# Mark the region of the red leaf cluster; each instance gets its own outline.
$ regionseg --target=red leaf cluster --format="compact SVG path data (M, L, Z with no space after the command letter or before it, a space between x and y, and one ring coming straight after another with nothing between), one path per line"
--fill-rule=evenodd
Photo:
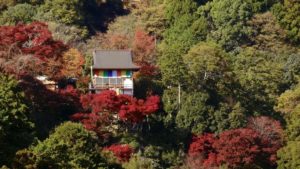
M131 157L131 155L132 155L134 151L133 152L133 148L132 148L127 144L122 145L114 144L116 145L112 145L108 147L106 147L105 146L104 151L111 151L117 159L121 162L128 162Z
M109 124L110 119L108 114L106 113L104 113L100 115L96 113L92 113L88 114L84 113L77 113L73 115L72 116L72 120L76 121L80 121L85 127L88 130L94 131L100 137L106 139L109 137L109 132L102 129Z
M156 60L155 55L155 37L148 34L148 33L141 29L137 29L135 33L135 35L133 45L134 60L140 67L141 68L139 72L141 74L139 75L148 76L154 76L158 74L158 67L157 67L153 64L155 61Z
M250 164L255 163L258 158L262 152L261 149L264 145L261 145L261 140L258 133L253 130L249 129L234 129L236 130L232 130L226 131L220 134L218 141L214 143L213 147L214 146L218 153L217 154L217 163L219 164L226 163L230 166L233 167L237 166L241 166L245 164Z
M216 156L216 152L213 146L213 145L217 140L213 134L204 134L204 135L196 137L195 136L192 140L192 143L190 144L188 153L190 157L197 157L201 156L202 159L204 159L203 164L205 167L214 166L217 162Z
M123 121L127 121L133 123L138 123L142 121L146 116L151 114L155 112L159 109L159 105L160 99L158 96L150 96L145 100L133 98L130 98L130 101L126 103L128 104L123 104L120 109L118 114L121 120Z
M139 63L138 63L140 67L139 73L143 76L147 77L151 76L154 77L152 76L157 76L159 74L159 70L158 72L159 68L158 67L152 64L145 62L141 62Z
M245 165L258 164L262 164L265 166L275 166L276 157L276 153L278 149L282 146L282 129L279 122L275 120L271 119L267 117L258 117L256 118L251 118L247 128L236 129L225 131L218 136L217 137L211 134L206 134L193 138L192 142L189 147L188 156L191 157L197 157L201 156L202 165L206 167L219 166L223 164L227 164L230 168L240 167Z
M99 94L90 94L81 96L81 102L83 107L87 110L89 110L94 113L103 112L105 111L114 112L120 109L121 103L125 101L125 97L122 99L119 98L121 97L117 95L116 92L108 90L106 91L104 91Z
M41 74L46 75L52 80L60 80L63 76L61 73L62 68L63 68L62 55L65 50L69 47L65 45L60 41L53 40L51 33L48 29L47 25L43 23L39 22L34 22L26 25L24 24L19 24L15 26L0 26L0 67L5 71L10 74L23 75L32 75Z
M154 57L155 45L155 37L150 35L146 32L141 29L137 29L135 33L135 35L133 45L133 50L135 58L135 62L138 63L148 62L149 63L153 62Z
M48 58L53 58L59 56L67 47L61 41L57 41L53 40L52 35L48 28L46 24L39 22L34 22L28 25L20 24L13 26L0 26L0 46L8 46L16 45L23 53L28 54L32 54L38 58L44 60Z
M63 95L67 95L75 97L78 97L79 99L79 94L80 94L78 90L71 85L67 85L67 87L63 89L61 89L60 88L59 93Z
M93 113L98 113L108 112L112 114L117 113L122 121L127 121L133 123L137 123L142 121L146 116L151 114L155 112L159 109L160 98L157 96L150 96L145 100L139 99L126 95L118 95L113 91L104 91L99 94L91 94L82 96L81 99L82 106L87 110L89 110Z
M269 162L273 165L275 164L277 159L276 154L277 150L281 148L283 145L283 130L281 126L280 122L265 116L262 116L258 117L253 117L248 120L247 128L253 129L255 131L259 134L262 141L265 146L263 148L263 152L265 152L265 157L269 158Z
M85 110L85 113L77 113L71 116L71 120L80 121L88 129L96 132L99 136L103 136L104 132L103 129L108 127L120 119L121 121L135 124L136 123L142 122L145 117L155 112L159 109L160 98L157 96L150 96L145 100L139 99L126 95L118 95L113 91L104 91L99 94L90 94L81 96L81 102L82 106Z

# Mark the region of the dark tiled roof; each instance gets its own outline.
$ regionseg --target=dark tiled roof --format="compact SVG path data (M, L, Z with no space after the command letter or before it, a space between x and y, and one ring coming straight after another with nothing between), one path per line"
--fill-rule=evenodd
M93 68L98 69L139 69L139 67L132 63L132 52L128 50L95 50L93 53Z

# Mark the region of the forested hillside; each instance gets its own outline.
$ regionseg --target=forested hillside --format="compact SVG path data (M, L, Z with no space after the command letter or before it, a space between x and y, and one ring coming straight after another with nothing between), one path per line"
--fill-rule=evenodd
M154 169L300 169L300 0L122 0L0 0L0 167L6 169ZM94 49L117 50L131 50L134 56L133 62L141 68L134 74L135 90L134 96L120 95L113 91L105 91L98 94L91 94L88 89L91 77L92 53ZM50 90L38 77L43 76L58 84L57 90ZM70 83L70 79L76 79L76 83Z

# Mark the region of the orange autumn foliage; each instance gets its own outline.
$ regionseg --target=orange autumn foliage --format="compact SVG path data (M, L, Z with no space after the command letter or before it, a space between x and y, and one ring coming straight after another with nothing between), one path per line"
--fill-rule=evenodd
M78 77L82 75L83 67L83 66L85 62L84 57L77 49L71 48L69 50L63 53L63 61L64 67L62 70L62 74L66 77Z

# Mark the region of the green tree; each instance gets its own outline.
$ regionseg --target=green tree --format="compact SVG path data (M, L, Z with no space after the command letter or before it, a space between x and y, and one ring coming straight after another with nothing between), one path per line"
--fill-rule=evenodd
M176 86L180 84L185 83L185 79L187 74L186 67L180 54L181 53L180 49L182 46L182 44L173 44L170 46L165 45L162 50L163 54L158 58L160 69L161 71L163 84L167 86Z
M165 16L165 11L164 13L165 6L164 4L161 4L149 7L148 7L142 11L141 18L141 20L139 24L141 26L148 32L151 34L156 35L154 36L158 39L162 39L163 33L166 30L167 26L167 20Z
M33 5L37 5L42 3L45 1L43 0L1 0L0 3L0 14L1 12L1 11L7 9L8 7L12 7L18 4L21 4L25 3Z
M165 13L166 18L169 22L171 24L175 23L176 21L177 20L182 17L182 16L187 14L191 14L191 15L196 12L198 6L196 2L193 0L168 0L164 3L166 4Z
M209 97L207 94L198 92L193 92L195 93L189 93L189 94L182 97L182 103L176 117L176 124L181 128L187 129L193 133L196 134L201 134L206 131L209 127L210 123L210 118L212 114L212 107L206 104L207 101Z
M182 55L186 54L192 45L193 46L198 41L195 35L196 31L192 24L197 18L195 11L197 10L197 3L192 0L187 0L181 1L178 0L174 1L167 1L165 10L166 12L165 16L169 24L169 28L164 32L164 39L160 45L159 48L160 55L159 59L159 63L162 75L162 80L166 86L176 86L185 82L186 70L185 66L182 59Z
M284 92L277 100L277 105L274 109L282 113L284 118L286 121L286 133L288 142L287 143L283 148L279 150L277 154L279 159L277 161L279 169L296 169L300 167L300 160L299 162L300 156L299 157L300 151L300 119L300 85L298 84L293 88Z
M34 137L34 124L30 118L30 111L25 99L24 94L18 86L18 82L12 77L0 74L0 165L4 164L9 165L14 156L16 151L23 148L27 147L33 141Z
M60 40L64 42L64 43L73 47L75 47L80 48L81 46L87 38L88 36L88 30L77 26L70 26L53 22L47 22L49 30L52 32L52 35L55 40Z
M276 53L279 53L283 51L293 51L293 50L292 46L288 43L286 41L287 36L285 30L278 24L274 15L270 12L265 12L267 13L261 13L254 15L250 21L248 21L248 25L251 27L252 33L250 37L251 42L252 42L251 46L258 50L269 51Z
M241 105L239 102L234 105L230 105L230 104L225 102L221 102L216 106L214 106L206 105L206 108L210 108L210 111L209 111L203 115L203 116L205 120L204 122L201 122L206 125L206 129L201 132L205 132L220 133L226 130L230 129L234 129L244 127L247 121L247 115L245 110ZM200 134L202 133L197 133Z
M85 1L83 0L71 0L67 1L61 0L46 0L44 4L41 5L38 9L37 15L34 17L38 20L47 21L51 21L63 24L72 25L82 25L84 24L85 16L84 5Z
M300 53L294 52L290 54L285 54L288 56L282 55L281 56L282 58L286 58L286 60L284 64L285 75L284 76L286 80L290 85L296 85L299 78L300 72ZM289 50L290 52L293 50Z
M208 35L208 39L210 39L218 43L227 50L232 50L239 46L250 43L251 31L252 33L251 27L249 27L247 23L255 13L265 11L271 7L278 0L212 0L204 5L200 6L197 13L202 17L198 18L202 21L204 17L207 21L207 25L211 30Z
M275 110L285 114L291 114L297 107L300 103L300 85L298 84L295 88L288 90L287 90L277 98L277 104L275 108Z
M178 88L173 87L165 90L164 91L162 99L163 107L164 111L168 114L164 117L164 123L165 123L167 127L167 125L174 124L175 122L176 117L179 109L179 105ZM186 93L182 92L181 95L185 94Z
M298 169L300 166L300 142L299 140L297 141L292 141L288 142L286 146L279 150L277 154L279 158L278 162L277 160L278 165L277 169Z
M28 23L32 21L33 19L33 17L36 13L36 9L34 6L24 3L26 4L17 4L19 5L9 7L6 11L4 11L0 17L0 25L14 25L20 22L23 23Z
M186 65L187 65L190 78L192 78L190 80L194 85L190 86L194 88L199 88L199 85L207 85L210 83L215 83L219 81L224 77L226 72L228 68L227 63L228 58L228 54L222 50L223 49L214 43L201 42L192 48L191 48L187 54L183 56L183 60Z
M228 119L230 127L230 129L241 128L245 126L247 121L247 114L245 113L246 111L244 107L243 108L240 102L237 102L232 109L229 115L228 114Z
M255 12L264 12L268 10L275 4L281 1L279 0L247 0L245 1L251 4L252 4L253 8Z
M1 0L0 3L0 11L2 11L9 7L10 6L16 5L15 4L15 0Z
M132 157L128 163L126 163L123 165L124 169L143 169L141 168L146 169L160 169L159 164L155 161L152 159L140 156L141 155L137 155L133 157Z
M299 121L300 115L300 86L298 83L293 89L287 90L277 98L277 104L275 108L275 110L281 112L283 115L286 121L286 133L288 140L292 141L296 140L300 140L300 119Z
M189 50L187 54L183 56L184 63L187 65L188 73L188 88L192 90L195 89L201 89L206 91L210 96L212 105L217 106L219 102L227 100L230 102L230 106L234 106L235 102L234 98L236 97L239 86L235 83L237 83L230 64L229 54L224 51L220 46L212 42L200 42Z
M35 146L29 149L34 153L35 159L35 165L39 168L56 168L67 169L72 168L83 169L88 168L93 169L97 169L105 166L102 158L100 155L100 150L97 144L97 140L95 134L91 132L85 130L83 126L80 124L69 122L65 122L56 128L54 132L45 140L39 143Z
M285 86L286 82L284 76L283 63L276 61L276 59L272 53L262 51L258 51L252 48L246 48L240 52L237 56L234 56L232 60L234 72L240 85L239 100L245 107L249 113L254 114L272 115L273 109L276 99L284 90L283 86Z
M243 0L214 0L199 8L198 13L202 16L206 17L210 24L213 29L209 35L209 39L211 39L218 43L227 50L231 50L238 46L242 44L248 43L248 35L250 34L250 30L246 23L252 16L254 11L252 4Z
M165 90L163 98L164 108L169 115L165 117L165 121L172 122L176 121L177 126L179 127L187 129L192 132L199 134L205 132L220 132L230 128L235 128L242 127L246 120L247 116L246 112L241 103L239 103L239 91L240 86L236 84L230 65L230 61L229 56L221 47L214 43L210 42L200 42L200 43L191 48L187 54L183 56L183 61L186 66L185 79L184 85L182 87L180 108L178 101L178 88L170 88Z
M274 13L278 21L283 28L287 30L287 32L288 36L291 41L296 43L300 42L300 2L296 0L284 0L283 3L279 3L273 6L273 13Z
M287 126L286 127L286 134L288 137L288 139L293 141L294 140L300 141L300 119L299 121L300 115L300 106L297 106L297 107L291 114L286 117Z
M164 36L164 40L161 45L160 43L159 50L161 53L158 61L161 70L162 76L162 80L166 85L175 86L180 83L184 83L186 74L186 67L182 59L182 55L186 54L190 47L196 43L196 40L192 31L190 27L189 29L190 24L193 20L189 15L185 15L178 19L174 25L165 31Z
M37 169L36 162L35 164L36 158L36 157L34 153L30 150L26 149L22 149L17 152L13 162L12 165L12 169Z

